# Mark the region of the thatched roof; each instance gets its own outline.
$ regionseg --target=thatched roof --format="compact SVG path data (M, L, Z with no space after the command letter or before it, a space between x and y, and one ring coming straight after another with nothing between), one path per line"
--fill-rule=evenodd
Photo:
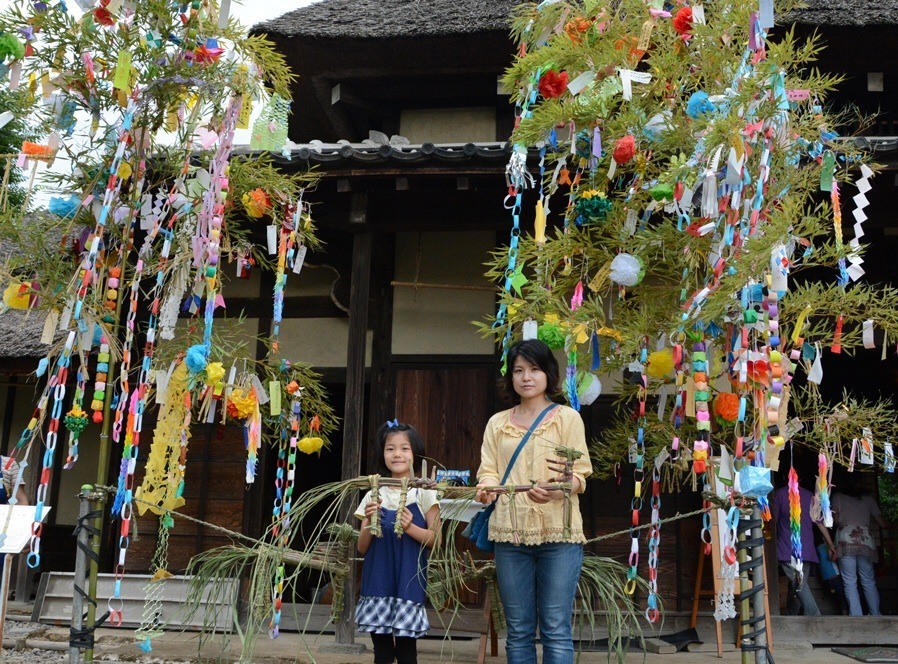
M808 7L795 12L791 18L797 23L804 23L814 25L852 26L893 25L898 24L898 0L804 0Z
M795 12L793 16L788 17L799 23L817 25L844 26L861 26L894 25L898 24L898 0L805 0L806 8Z
M357 38L368 39L466 34L496 31L506 33L510 30L509 16L513 7L520 4L522 0L325 0L293 11L253 27L253 32L305 38Z
M323 0L314 4L300 8L254 27L253 32L305 38L350 38L371 39L466 34L497 31L508 32L510 11L524 0ZM898 0L806 0L807 7L783 19L804 24L842 26L898 25Z
M0 315L0 358L40 358L47 354L50 346L41 342L46 313L42 311L32 311L9 310Z

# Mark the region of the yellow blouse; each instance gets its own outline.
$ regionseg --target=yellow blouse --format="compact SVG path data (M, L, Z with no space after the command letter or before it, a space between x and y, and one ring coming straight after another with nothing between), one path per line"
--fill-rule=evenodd
M578 495L572 495L571 525L570 538L564 538L563 500L561 491L547 504L539 504L530 500L526 493L519 493L512 499L505 495L499 495L489 526L489 539L496 542L516 542L527 545L566 541L576 543L585 543ZM580 451L584 454L573 465L574 474L579 480L581 494L585 487L585 479L593 472L586 443L584 425L578 412L567 406L558 406L548 414L531 435L510 473L508 484L529 484L534 480L542 483L557 477L561 474L550 469L546 459L558 460L554 451L558 446L569 447ZM514 423L513 409L496 413L486 425L481 452L481 464L477 472L478 482L498 485L512 456L528 428Z

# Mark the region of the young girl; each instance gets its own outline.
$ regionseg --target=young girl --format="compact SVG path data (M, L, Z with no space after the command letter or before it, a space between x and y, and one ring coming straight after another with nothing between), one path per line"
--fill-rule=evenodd
M432 548L439 530L439 506L435 490L409 489L405 508L399 513L400 487L384 487L379 488L380 503L373 501L370 490L364 497L355 513L362 522L357 548L364 558L360 598L356 608L356 621L359 632L369 632L372 638L375 664L417 664L416 640L425 635L429 627L424 605L426 583L427 549ZM413 426L395 421L381 425L375 437L381 450L381 474L398 479L414 477L424 453L423 439ZM372 516L378 509L380 513L382 537L374 538L369 528ZM397 520L401 523L403 534L397 538L393 530Z

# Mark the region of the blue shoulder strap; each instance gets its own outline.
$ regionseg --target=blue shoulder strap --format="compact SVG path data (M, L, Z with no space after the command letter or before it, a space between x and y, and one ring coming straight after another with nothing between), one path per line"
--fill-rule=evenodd
M559 404L551 403L539 414L530 426L512 456L507 467L504 475L500 484L504 485L508 479L511 471L519 455L532 433L548 413Z

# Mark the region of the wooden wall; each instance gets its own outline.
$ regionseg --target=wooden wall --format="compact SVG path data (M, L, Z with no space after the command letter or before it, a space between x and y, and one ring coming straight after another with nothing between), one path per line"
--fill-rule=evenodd
M242 532L245 493L245 472L246 454L242 428L237 425L204 425L193 426L193 433L188 449L185 489L186 504L178 512L237 532ZM223 533L176 517L169 539L169 572L180 573L186 568L192 556L209 549L229 543L229 538ZM140 573L148 571L157 543L158 517L147 511L143 516L137 516L137 537L133 542L127 558L127 570ZM139 486L142 479L144 465L139 463L135 486Z

